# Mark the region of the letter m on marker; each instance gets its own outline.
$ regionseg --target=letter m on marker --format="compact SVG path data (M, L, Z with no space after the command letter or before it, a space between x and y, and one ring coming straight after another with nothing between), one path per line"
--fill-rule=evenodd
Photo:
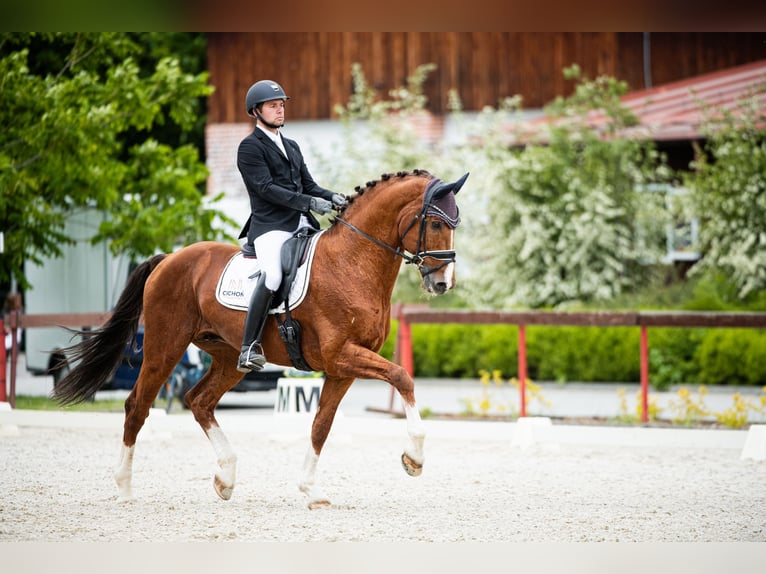
M290 393L290 389L288 386L284 386L280 385L278 388L277 407L277 412L288 412Z
M310 412L315 400L318 407L320 393L320 386L315 386L311 387L309 398L306 397L303 386L296 386L296 412Z

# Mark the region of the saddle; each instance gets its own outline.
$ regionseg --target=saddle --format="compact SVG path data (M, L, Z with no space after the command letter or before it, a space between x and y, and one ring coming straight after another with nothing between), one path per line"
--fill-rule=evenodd
M289 298L291 287L297 275L298 268L306 260L310 238L318 231L314 228L306 227L300 229L289 239L283 245L281 251L281 262L283 278L279 289L275 295L275 301L271 307L275 307L284 302L289 313Z
M309 250L310 239L319 231L310 227L305 227L300 229L282 245L281 254L282 281L272 300L271 309L278 323L278 333L285 344L289 356L294 366L299 370L308 371L312 370L303 357L301 345L301 328L299 323L291 317L289 297L300 266L305 263ZM249 259L257 257L252 243L245 243L242 247L242 256ZM285 317L283 320L278 310L281 305L284 310Z

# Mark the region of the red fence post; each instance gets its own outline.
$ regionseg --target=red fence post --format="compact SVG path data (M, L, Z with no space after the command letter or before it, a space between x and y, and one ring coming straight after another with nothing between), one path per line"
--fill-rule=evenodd
M640 348L640 365L641 387L641 404L642 408L641 417L642 422L648 422L649 414L648 392L649 382L648 347L648 334L646 325L641 325Z
M396 303L392 310L392 314L398 321L398 328L395 341L394 354L394 362L404 368L411 377L414 377L414 370L412 349L411 326L405 319L404 310L404 305L400 303ZM390 390L389 405L388 411L393 413L396 393L393 385Z
M0 362L2 366L0 366L0 402L7 402L6 378L7 366L7 362L5 342L5 331L3 319L0 317L0 330L3 334L3 344L0 349Z
M526 417L526 386L527 372L526 349L526 340L525 325L520 323L518 330L518 374L520 393L520 417Z
M400 318L399 327L399 334L401 337L400 343L401 365L407 372L410 376L414 378L414 365L412 343L411 326L408 322L403 313Z
M10 326L12 343L11 347L10 370L10 384L9 395L11 407L16 409L16 392L18 349L19 341L18 336L20 321L20 310L15 310L10 313Z

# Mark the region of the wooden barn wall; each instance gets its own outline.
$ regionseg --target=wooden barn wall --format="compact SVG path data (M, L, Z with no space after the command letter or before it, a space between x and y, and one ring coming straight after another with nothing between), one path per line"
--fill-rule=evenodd
M632 90L645 88L643 34L626 32L564 33L440 32L298 32L290 33L208 33L208 66L215 91L208 103L209 123L247 122L244 106L245 91L257 79L270 79L280 82L290 97L288 118L299 120L333 118L335 105L346 103L352 91L351 66L359 62L369 83L382 94L403 84L420 64L434 63L438 68L430 74L425 86L429 109L436 114L446 113L449 89L456 89L466 110L478 110L487 105L496 106L500 98L520 94L526 108L538 108L571 91L573 82L563 80L562 69L574 63L578 63L589 78L604 74L625 80ZM766 58L766 33L688 33L650 33L651 84L656 85L728 67Z

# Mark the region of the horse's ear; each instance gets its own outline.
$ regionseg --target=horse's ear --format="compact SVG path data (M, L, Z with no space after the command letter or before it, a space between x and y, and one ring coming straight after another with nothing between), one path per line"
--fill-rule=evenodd
M455 182L452 184L453 188L452 189L453 193L457 194L458 192L462 187L469 175L469 172L465 174Z
M441 183L438 187L433 194L433 199L439 199L443 197L450 192L457 193L461 188L469 175L469 173L466 173L460 178L456 181L452 183Z

